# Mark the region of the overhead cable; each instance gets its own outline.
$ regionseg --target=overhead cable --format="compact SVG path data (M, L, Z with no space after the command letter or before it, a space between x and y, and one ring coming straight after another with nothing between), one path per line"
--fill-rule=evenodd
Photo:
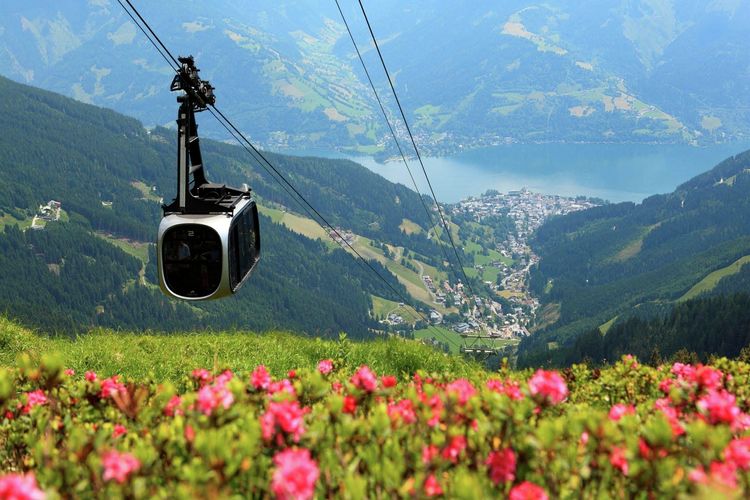
M338 238L332 238L344 249L342 242L357 256L361 266L364 265L372 272L393 292L405 303L409 303L402 293L391 285L340 233L291 183L245 136L215 105L211 105L208 109L214 117L269 175L273 179L301 206L310 217L324 229L328 228ZM179 74L179 64L177 60L129 0L124 0L142 23L139 23L121 1L117 0L120 5L173 70ZM432 327L450 344L457 346L455 341L433 326L427 318L418 310L414 306L410 306L426 324L428 328ZM298 197L293 197L289 189ZM278 178L271 174L272 170ZM177 68L171 65L173 61ZM313 212L317 217L313 216Z

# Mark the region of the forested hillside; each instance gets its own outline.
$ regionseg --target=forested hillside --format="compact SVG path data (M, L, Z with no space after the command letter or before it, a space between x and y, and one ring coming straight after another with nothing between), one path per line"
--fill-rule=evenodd
M137 120L0 78L0 89L5 97L0 105L0 152L3 158L0 180L6 188L0 194L0 245L0 308L27 324L49 331L70 331L98 325L161 330L212 328L286 329L335 337L342 330L357 338L368 335L370 294L393 300L401 299L347 254L295 233L265 217L261 221L263 236L263 257L256 274L236 297L216 303L188 305L168 301L156 289L152 244L161 213L159 198L169 201L175 192L175 133L165 129L146 131ZM293 180L306 197L335 224L380 239L418 238L404 236L399 228L405 214L423 224L420 198L403 186L394 185L353 162L269 155L276 166ZM297 208L284 191L252 163L243 150L233 146L203 140L209 178L231 184L249 183L262 202ZM51 199L62 203L60 220L49 220L43 230L29 229L35 214ZM403 286L379 262L372 263L395 289L403 291ZM437 248L422 235L427 255Z
M638 205L627 203L605 206L573 214L548 222L537 233L533 242L542 260L532 274L532 286L541 295L548 308L559 308L559 317L555 323L522 344L522 362L531 364L550 359L562 362L566 356L564 352L581 333L598 329L608 336L607 329L633 315L650 317L649 311L659 314L670 311L673 302L688 300L714 290L741 291L744 275L741 271L745 256L750 255L750 151L726 160L712 170L681 185L673 193L649 197Z

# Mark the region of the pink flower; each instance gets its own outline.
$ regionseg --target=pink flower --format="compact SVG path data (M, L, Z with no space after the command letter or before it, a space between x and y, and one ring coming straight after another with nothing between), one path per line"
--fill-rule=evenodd
M460 405L465 405L471 397L476 394L476 390L468 380L464 379L457 379L446 386L446 392L456 395Z
M653 451L645 439L639 437L638 445L639 451L640 456L645 459L650 460L653 455Z
M737 417L731 424L731 428L734 433L740 433L746 430L750 429L750 416L742 411Z
M724 452L724 457L726 462L730 463L743 470L748 470L750 467L750 437L743 438L739 438L733 439L725 449Z
M688 382L693 383L696 381L696 369L691 365L677 362L672 365L671 372L678 377Z
M189 424L185 426L184 433L185 440L191 443L194 441L195 437L195 431L192 425Z
M91 371L86 371L84 377L86 381L91 382L96 381L97 379L97 375L95 372Z
M736 468L733 464L714 461L710 464L709 474L707 475L705 469L700 465L689 472L688 479L692 482L698 484L708 484L709 482L733 489L737 487L737 479Z
M431 408L432 412L432 416L427 422L428 426L433 427L437 427L440 423L440 418L444 408L443 400L436 394L424 401Z
M317 366L318 371L322 374L324 375L328 375L333 369L333 363L331 359L320 360Z
M162 412L167 416L183 415L184 413L181 408L182 400L179 395L173 395L170 399Z
M397 384L397 380L395 376L390 375L386 375L381 377L381 383L384 388L391 388L396 386Z
M619 470L627 477L629 468L627 459L625 455L626 449L619 447L612 447L610 454L609 460L611 465L615 468Z
M568 390L565 382L561 375L554 371L548 371L539 369L532 377L529 381L528 385L532 396L538 397L549 404L557 404L563 401L568 396Z
M107 451L102 457L102 461L104 468L103 480L108 481L113 480L121 484L125 482L130 474L138 470L141 465L137 458L129 453L120 453L116 451Z
M463 435L459 435L452 438L448 446L445 447L442 452L442 457L451 462L456 464L461 454L466 448L466 439Z
M117 423L114 427L113 434L113 438L117 438L127 433L127 429L122 425Z
M619 403L613 406L612 406L609 412L609 419L612 421L619 421L623 416L628 415L635 415L635 407L631 404L627 405Z
M695 379L700 386L706 389L717 389L721 387L723 380L723 374L720 370L707 366L700 365L696 368L695 375Z
M425 496L430 497L438 496L443 495L443 491L441 487L434 474L430 474L426 479L424 483L424 490Z
M114 396L119 393L123 393L127 390L124 385L118 381L118 375L111 376L113 377L102 380L101 385L101 390L100 397L103 399L110 398Z
M491 390L498 393L507 395L511 400L520 400L524 398L524 396L520 388L519 383L511 380L502 381L497 379L489 379L486 383L486 387Z
M362 365L354 375L352 376L351 381L356 387L367 392L374 392L377 388L377 377L368 366Z
M293 396L296 396L296 392L293 385L290 380L286 379L282 379L281 381L271 382L266 391L271 395L275 394L279 392L284 392Z
M27 399L27 404L23 408L23 413L28 414L32 408L39 405L43 405L47 404L48 400L45 394L41 389L39 389L26 393Z
M201 368L197 369L194 369L191 374L194 379L198 381L201 386L207 383L212 379L212 375L208 370Z
M75 375L75 370L69 368L64 370L65 375L71 377Z
M672 407L668 398L660 398L655 401L654 407L662 413L669 423L672 430L673 437L679 436L685 433L685 431L679 419L680 417L680 413L676 408Z
M587 431L583 431L580 437L579 441L582 446L586 446L589 441L590 437L589 433Z
M264 365L258 365L252 373L251 378L251 382L253 386L256 390L264 390L268 388L271 382L271 378L269 373L267 369Z
M268 410L261 416L261 427L264 440L269 441L276 435L279 442L283 441L283 436L277 432L280 430L287 435L291 435L294 442L298 442L305 430L303 417L307 410L300 407L297 401L287 401L275 402L271 401L268 406Z
M703 467L699 465L697 468L691 470L688 475L688 479L692 482L698 484L705 484L708 482L708 478Z
M0 477L0 499L17 500L43 500L45 496L44 492L38 488L37 482L33 473L21 474L15 473L11 473Z
M422 461L425 465L430 464L433 460L439 453L439 448L432 444L431 445L423 447L422 454Z
M638 368L639 365L636 358L631 354L627 354L623 356L622 357L622 362L627 366L628 366L633 369Z
M317 463L310 456L309 450L305 449L294 450L288 449L276 454L273 459L276 469L273 475L271 488L278 500L308 500L314 496L315 484L319 476L319 471Z
M225 371L218 375L214 380L214 384L218 386L223 386L227 384L233 377L234 376L231 370L225 370Z
M730 393L722 389L717 391L712 389L699 399L696 406L702 413L708 417L710 423L714 424L725 423L732 424L741 413L735 402L735 397Z
M490 478L495 485L502 483L511 482L515 479L516 461L516 456L512 449L505 448L500 450L490 452L485 464L489 467Z
M510 500L548 500L548 497L544 489L537 485L527 481L525 481L520 484L513 487L510 492L509 497Z
M199 410L206 415L211 415L215 409L220 406L227 410L234 403L234 397L230 390L226 388L226 381L217 378L213 384L204 386L199 390L197 402Z
M356 398L350 395L346 395L344 399L344 403L342 409L343 413L350 414L354 414L357 408L357 402Z
M736 468L734 464L715 461L710 464L710 478L715 482L733 489L737 487L737 479Z
M664 378L659 384L659 388L664 394L668 394L671 390L675 383L674 379L668 378Z
M403 399L399 401L389 404L387 410L391 421L395 423L399 421L399 420L406 424L411 424L416 422L417 418L412 401L408 399Z

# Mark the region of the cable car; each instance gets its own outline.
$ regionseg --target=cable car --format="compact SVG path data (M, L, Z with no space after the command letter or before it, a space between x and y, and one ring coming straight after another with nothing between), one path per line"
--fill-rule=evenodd
M260 236L257 206L247 185L237 188L208 182L204 172L195 118L195 113L206 109L216 101L210 83L200 79L192 57L180 57L181 68L171 84L171 91L182 91L177 100L180 104L177 123L178 132L177 165L178 195L171 204L162 206L164 214L159 227L157 245L158 272L160 287L166 295L183 300L204 300L221 298L235 293L250 276L260 257Z

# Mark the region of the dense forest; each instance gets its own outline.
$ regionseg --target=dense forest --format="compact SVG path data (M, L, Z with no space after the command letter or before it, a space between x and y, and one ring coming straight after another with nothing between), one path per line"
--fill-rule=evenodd
M624 203L604 206L551 220L539 229L531 242L542 260L532 272L531 287L541 297L544 304L559 305L559 319L521 344L520 364L536 364L550 361L563 363L565 349L571 347L576 337L601 326L616 317L626 318L636 314L636 308L652 303L671 303L678 300L692 287L710 273L725 267L750 253L750 151L726 160L712 170L678 187L673 193L649 197L640 204Z
M633 317L615 324L604 334L597 328L580 335L566 353L565 364L577 363L586 360L596 363L615 361L625 354L633 354L644 360L659 359L672 356L681 351L692 353L704 362L712 355L736 357L744 347L750 345L750 296L746 292L691 300L676 306L668 314L648 319Z
M0 104L0 148L4 161L0 180L7 188L0 193L0 308L7 314L44 331L75 332L98 326L169 331L199 328L286 329L313 335L336 336L341 330L356 338L369 337L371 294L398 301L400 297L342 250L332 251L318 241L309 240L264 217L261 221L263 236L262 260L255 275L236 296L222 301L187 305L165 299L156 287L153 246L142 261L110 243L118 241L152 243L161 213L159 196L168 202L175 191L175 132L164 129L146 131L137 120L0 78L0 89L6 98ZM341 227L385 239L409 238L398 227L407 212L420 223L421 203L417 195L376 175L351 161L269 155L273 163L288 175L315 207ZM249 183L260 199L296 208L291 198L261 170L257 171L241 148L203 140L209 178L232 184ZM52 199L62 202L63 219L49 222L43 230L26 230L38 207ZM381 264L371 263L392 286L406 296L404 287ZM438 247L425 239L422 250L428 255L438 255Z

